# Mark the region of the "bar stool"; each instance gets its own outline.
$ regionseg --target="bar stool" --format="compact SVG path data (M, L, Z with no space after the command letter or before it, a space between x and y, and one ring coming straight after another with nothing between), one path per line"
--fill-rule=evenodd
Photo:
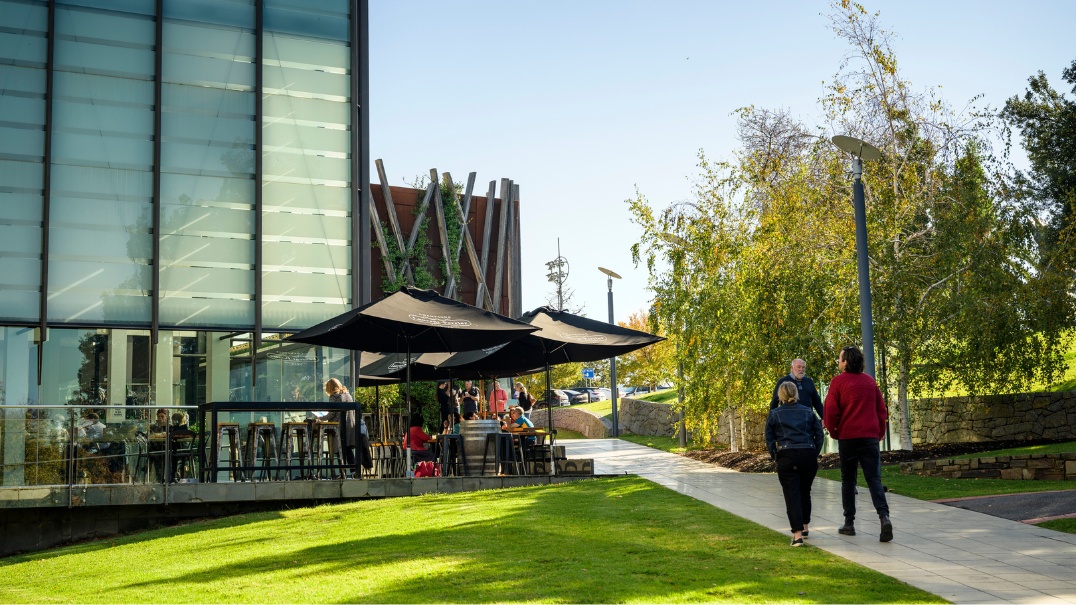
M292 464L293 456L297 457L299 464L299 479L311 478L312 473L306 468L313 464L310 441L311 425L305 422L288 422L283 424L282 435L278 459L281 459L287 468L282 470L278 477L287 480L293 479Z
M275 423L269 422L254 422L247 425L247 444L248 462L251 469L249 478L253 481L257 479L256 475L260 472L263 479L268 480L273 478L272 473L269 468L272 459L272 466L277 466L278 435ZM256 455L261 444L263 454L260 458ZM256 470L259 459L262 464L262 469Z
M319 422L314 422L311 440L312 448L312 456L318 467L336 465L343 470L344 463L342 456L342 447L339 424L338 422ZM318 468L314 471L319 479L323 477L323 471L327 471L328 478L337 478L337 468ZM345 472L340 470L341 479Z
M229 469L229 474L232 481L244 481L244 473L239 470L242 449L238 422L217 422L217 450L214 461L219 464L221 452L227 448L227 461ZM227 437L227 445L225 445L225 437ZM205 447L210 448L209 443ZM214 466L220 467L216 463Z
M495 453L495 462L494 473L499 472L503 464L506 475L510 465L514 472L512 474L519 475L521 467L521 455L513 435L510 433L501 432L488 434L485 449L483 453L483 469L488 463L488 456L491 444ZM504 451L510 452L511 459L505 459L502 453Z
M441 456L442 476L447 476L450 472L456 476L460 476L459 468L462 464L463 471L463 475L467 475L467 463L465 454L463 447L462 436L458 434L444 434L439 437L443 442L441 449Z

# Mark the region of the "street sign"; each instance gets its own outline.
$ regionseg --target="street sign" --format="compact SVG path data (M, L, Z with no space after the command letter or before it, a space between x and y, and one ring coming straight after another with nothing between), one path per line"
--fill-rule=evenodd
M593 368L582 368L582 374L585 379L594 379L595 375Z

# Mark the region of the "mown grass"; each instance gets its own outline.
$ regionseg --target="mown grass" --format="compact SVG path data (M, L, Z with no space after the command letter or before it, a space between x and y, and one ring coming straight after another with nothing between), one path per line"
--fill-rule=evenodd
M788 548L788 537L634 476L538 487L358 502L289 511L241 515L0 560L0 603L244 603L248 602L357 603L519 602L528 603L691 603L712 602L895 603L944 602L940 598L816 548Z
M650 436L645 436L629 434L621 434L620 439L641 445L673 453L682 453L686 451L701 449L700 446L694 445L689 441L687 448L680 448L678 437Z
M973 458L1035 454L1069 453L1076 452L1076 441L1070 442L1047 444L1021 447L961 455L956 458Z
M924 500L931 500L1057 490L1071 490L1076 489L1072 481L1063 481L1027 480L1029 481L975 478L954 479L939 477L929 477L900 474L898 465L888 465L882 467L882 482L893 493ZM819 477L840 481L840 469L825 469L818 472ZM861 487L866 487L860 471L858 483Z
M1037 524L1042 527L1053 530L1072 534L1076 534L1076 518L1067 518L1048 521Z

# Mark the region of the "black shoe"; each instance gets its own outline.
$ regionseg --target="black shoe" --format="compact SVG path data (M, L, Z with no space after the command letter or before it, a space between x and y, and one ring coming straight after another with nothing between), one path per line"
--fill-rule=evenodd
M881 515L880 518L881 527L880 542L890 542L893 538L893 530L889 515Z
M806 529L801 532L802 537L806 538L807 537L809 536L809 530L806 530Z
M838 529L838 533L842 535L852 536L856 535L855 529L853 523L849 521L846 521L845 524Z
M793 547L799 547L804 545L804 542L802 538L793 538L790 545Z

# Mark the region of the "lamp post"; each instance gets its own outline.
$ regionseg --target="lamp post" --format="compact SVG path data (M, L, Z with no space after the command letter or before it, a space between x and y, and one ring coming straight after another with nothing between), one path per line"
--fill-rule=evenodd
M686 449L687 445L687 438L683 407L684 380L683 377L683 362L680 353L680 339L678 338L676 343L677 349L677 378L678 428L679 443L680 447ZM671 245L684 250L688 247L688 242L681 237L671 233L665 232L657 234L659 238Z
M865 366L865 372L875 378L873 319L872 318L870 280L868 260L868 246L865 211L864 191L862 181L862 160L874 161L880 159L881 153L875 146L858 139L848 136L836 135L830 140L840 149L853 155L851 167L853 178L853 199L856 241L862 340Z
M612 415L613 435L614 439L619 437L618 414L618 401L616 369L616 356L610 358L610 387L612 402ZM597 268L607 276L608 294L608 307L609 323L614 325L613 298L613 290L612 292L613 279L621 279L621 276L612 270L602 267Z

